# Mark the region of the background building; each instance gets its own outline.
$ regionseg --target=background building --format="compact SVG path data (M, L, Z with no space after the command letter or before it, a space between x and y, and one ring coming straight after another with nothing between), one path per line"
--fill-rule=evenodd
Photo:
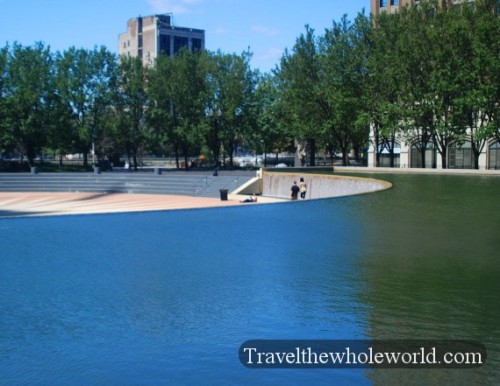
M371 167L377 166L377 153L378 157L378 166L383 167L410 168L442 168L442 158L430 139L425 149L419 148L418 133L412 138L409 134L397 133L391 154L387 148L382 145L377 149L375 143L375 129L372 124L370 132L370 143L367 155L367 165ZM446 167L450 169L470 169L474 167L474 156L470 140L466 138L463 143L453 143L447 147L446 158ZM500 169L500 141L496 138L491 138L485 144L479 156L478 163L479 169ZM371 12L373 16L377 16L384 12L395 13L401 7L418 5L421 0L371 0ZM500 0L496 0L496 2L492 2L492 11L500 16ZM454 4L460 4L465 0L439 0L441 5L446 1L450 1Z
M186 47L193 52L203 50L205 46L205 30L182 27L177 27L172 24L172 18L170 14L165 14L129 19L127 25L127 32L123 33L119 35L119 54L142 58L144 65L153 65L158 55L163 54L170 56L177 54L182 47Z
M401 6L412 5L419 2L421 0L371 0L371 11L372 15L378 15L382 12L387 12L392 13L396 11Z
M371 14L375 16L379 15L382 12L386 12L393 13L397 11L399 7L410 6L417 4L421 2L421 0L371 0ZM492 5L492 12L494 12L498 15L500 15L500 1L497 0L495 5ZM452 2L454 4L458 4L463 2L464 0L446 0ZM440 0L441 5L445 0ZM472 0L466 0L469 1L474 1Z

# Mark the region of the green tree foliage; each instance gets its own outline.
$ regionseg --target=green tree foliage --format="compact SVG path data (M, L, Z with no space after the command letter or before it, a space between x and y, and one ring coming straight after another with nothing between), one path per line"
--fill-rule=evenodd
M365 84L366 108L365 113L372 124L372 140L376 155L375 166L381 166L380 158L382 151L386 150L390 155L390 165L394 167L394 152L396 145L396 137L402 128L401 120L404 103L403 87L404 77L403 68L400 63L399 56L398 38L400 33L400 13L390 15L383 13L377 23L377 28L372 28L369 35L368 78Z
M207 89L206 78L206 67L204 54L192 53L187 50L183 49L173 58L162 56L158 58L156 66L150 70L148 90L150 105L148 115L148 120L158 135L173 146L178 168L179 166L179 156L183 154L186 168L188 164L188 155L200 152L206 126L205 119L205 101Z
M175 124L174 120L173 89L171 80L173 77L173 62L171 58L162 55L158 58L154 67L148 70L148 85L147 89L148 97L147 120L152 132L153 136L156 140L160 151L165 147L169 142L174 149L177 162L177 167L179 167L179 144L174 132Z
M253 95L255 88L255 73L251 70L249 62L252 55L247 51L240 55L232 54L224 54L219 51L211 56L210 74L208 74L209 88L207 102L208 111L214 111L217 115L217 138L214 137L214 146L220 141L223 151L229 158L229 164L233 165L233 156L237 146L242 144L246 133L251 125ZM217 149L212 148L213 155L217 154Z
M376 21L371 35L370 70L371 101L368 106L372 119L374 142L378 157L383 149L392 149L386 144L397 135L420 150L420 161L423 168L428 162L426 149L435 148L441 156L442 167L446 169L449 145L470 141L475 158L477 168L479 155L498 128L498 121L494 117L498 115L499 97L499 50L498 35L500 20L493 12L494 2L487 0L478 0L471 3L458 4L431 0L422 2L417 6L401 9L397 14L382 14Z
M7 132L8 127L6 121L8 114L6 96L6 83L7 75L8 55L9 47L5 47L0 50L0 153L4 152L9 150L7 146L8 133Z
M258 80L255 95L255 115L257 119L255 126L255 130L252 130L251 137L253 141L253 147L260 153L264 153L264 165L267 165L267 153L275 153L277 157L284 150L288 150L294 139L287 127L287 114L283 112L284 108L278 86L277 78L269 74L262 74Z
M47 134L46 129L49 122L49 101L53 92L52 71L52 57L48 48L41 43L37 43L32 47L23 47L15 42L9 53L9 63L6 73L5 86L5 106L8 113L6 120L6 130L3 139L7 147L14 148L28 158L28 162L32 165L37 154L47 142Z
M332 116L331 107L325 99L322 81L322 66L318 39L312 28L306 25L306 31L297 39L292 52L286 51L281 60L279 69L277 73L283 106L284 113L288 115L290 130L296 138L307 141L309 145L310 165L315 166L316 142L322 135L325 125L325 120Z
M345 16L319 35L307 25L291 50L286 50L278 66L272 73L262 75L250 68L251 53L233 54L182 51L174 57L161 56L153 67L144 68L140 59L118 58L103 47L90 50L71 48L61 53L52 54L41 42L27 48L15 43L0 50L0 151L21 153L31 162L46 149L62 156L69 153L83 153L85 165L93 144L98 158L126 153L136 168L140 152L165 153L172 150L180 167L179 157L183 157L187 167L188 156L206 153L214 164L229 156L230 161L239 147L265 153L289 150L294 141L308 144L309 164L314 166L316 149L324 148L331 154L342 153L343 163L347 164L349 151L359 152L369 143L369 124L379 166L381 152L389 152L393 167L398 141L420 149L420 165L430 164L425 159L431 146L440 153L442 166L446 167L449 146L470 142L477 168L479 155L493 141L500 139L500 38L500 19L495 13L497 1L493 0L478 0L461 5L448 1L426 0L413 7L403 7L395 14L382 14L374 21L361 13L351 22Z
M112 134L114 139L114 143L118 149L124 149L127 155L129 164L131 164L136 171L138 166L138 153L144 144L147 134L145 112L145 107L147 103L146 82L146 71L140 58L122 57L120 60L117 87L114 97L114 101Z
M370 20L360 13L352 24L345 15L339 23L334 22L332 28L327 30L321 42L322 62L323 66L321 94L328 105L329 116L326 116L325 129L330 133L336 147L341 151L344 166L348 164L348 152L353 148L358 149L366 144L370 122L364 112L366 104L365 92L368 73L368 33L370 29Z
M493 12L497 2L489 0L474 2L474 6L465 6L460 8L456 23L460 25L463 31L458 49L461 55L462 60L459 72L459 94L454 106L457 111L457 124L469 130L468 140L470 141L474 157L474 167L478 168L479 155L489 140L494 138L500 141L500 42L498 38L500 34L500 18Z
M366 144L369 130L369 120L367 115L363 113L366 107L365 90L368 73L368 33L370 29L370 20L360 13L354 23L350 23L345 15L339 23L334 22L332 28L325 31L324 35L318 39L310 27L306 25L306 32L298 38L292 52L286 52L281 61L281 66L278 76L281 82L282 95L295 126L295 135L300 139L306 140L309 146L308 152L310 156L309 163L313 167L315 163L316 143L321 141L332 153L337 149L342 152L344 165L348 164L348 152L353 148L359 149Z
M103 47L90 50L71 48L57 56L57 89L63 99L73 112L73 124L76 130L77 135L74 139L74 147L77 152L84 154L84 165L88 164L87 155L89 150L103 135L102 129L105 125L105 118L111 105L113 84L116 80L117 72L117 64L115 56Z

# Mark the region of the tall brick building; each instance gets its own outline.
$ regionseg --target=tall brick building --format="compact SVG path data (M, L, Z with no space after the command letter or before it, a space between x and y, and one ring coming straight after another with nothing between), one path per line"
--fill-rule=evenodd
M139 57L143 59L143 64L148 66L153 65L155 60L160 54L164 54L168 56L173 56L178 53L182 47L186 47L193 52L203 50L205 45L205 30L174 26L172 22L172 17L168 14L163 15L155 15L144 17L139 17L128 20L126 32L119 35L119 54L134 57Z

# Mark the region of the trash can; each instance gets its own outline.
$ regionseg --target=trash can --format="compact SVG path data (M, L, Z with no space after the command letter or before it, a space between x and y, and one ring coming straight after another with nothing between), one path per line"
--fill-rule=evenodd
M228 190L226 189L220 189L220 197L221 201L227 201L228 199Z
M154 174L157 175L161 175L162 173L162 172L161 168L154 168Z
M214 178L216 176L218 176L218 170L216 169L214 169L213 174Z
M97 166L94 166L94 174L101 174L101 167Z
M36 167L31 167L31 174L37 174L38 172L38 168Z

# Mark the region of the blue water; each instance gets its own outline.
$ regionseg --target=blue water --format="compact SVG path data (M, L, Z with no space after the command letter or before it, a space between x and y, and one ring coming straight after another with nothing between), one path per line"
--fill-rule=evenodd
M450 379L456 384L493 384L499 375L500 311L498 247L499 243L499 179L470 180L466 178L409 180L402 176L387 176L394 184L393 190L355 197L294 203L164 212L15 219L0 220L0 385L65 385L274 384L419 384L425 378L427 384L444 384ZM247 369L238 361L239 346L248 339L385 339L389 338L478 339L488 345L490 364L477 370L387 370L375 371L347 369L311 370L283 369ZM451 188L478 191L439 203L423 202L422 182L442 195L450 194ZM456 226L458 212L467 232L457 234L448 230ZM479 231L476 216L488 216L488 225ZM436 220L446 213L448 219Z

